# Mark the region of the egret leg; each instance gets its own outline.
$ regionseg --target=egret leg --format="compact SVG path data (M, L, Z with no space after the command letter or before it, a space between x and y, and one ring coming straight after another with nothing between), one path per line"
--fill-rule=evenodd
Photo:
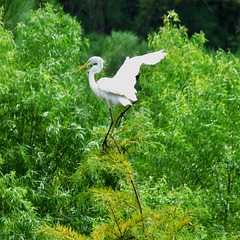
M131 108L133 104L137 102L138 101L136 101L132 103L132 105L128 106L119 116L117 119L116 124L115 126L119 126L121 122L121 120L124 116L124 115L127 111L128 110Z
M113 124L113 120L111 108L109 106L109 110L111 118L111 123L107 133L105 136L105 138L102 145L103 149L104 152L104 148L109 146L107 144L107 139Z

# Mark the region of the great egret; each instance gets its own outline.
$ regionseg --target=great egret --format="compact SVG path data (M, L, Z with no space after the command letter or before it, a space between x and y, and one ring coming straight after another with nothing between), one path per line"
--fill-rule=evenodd
M134 87L136 82L136 77L139 72L141 64L154 65L161 61L167 54L163 52L164 50L159 51L150 53L141 56L131 57L133 58L126 57L125 61L116 74L113 78L102 78L95 83L94 75L102 70L104 62L102 58L97 56L94 56L88 59L88 60L77 72L90 65L95 64L90 70L89 77L89 84L91 89L95 94L98 97L106 100L109 110L111 119L111 123L102 145L104 151L104 147L108 147L107 143L107 139L113 124L113 118L112 114L111 105L117 105L128 106L119 116L116 123L121 119L123 115L137 100L136 94L137 92Z

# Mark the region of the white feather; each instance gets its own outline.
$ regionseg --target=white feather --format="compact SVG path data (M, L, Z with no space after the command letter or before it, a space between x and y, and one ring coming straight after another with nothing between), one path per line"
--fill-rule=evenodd
M156 64L162 60L167 54L162 50L155 52L146 54L141 56L137 56L132 58L126 57L126 58L123 64L117 72L113 78L101 78L96 84L94 77L95 73L99 73L103 67L104 62L102 58L98 57L91 57L78 71L89 65L94 64L98 64L93 66L90 70L89 77L89 83L90 87L95 94L101 99L105 99L109 107L113 104L114 105L122 105L124 106L131 105L131 101L137 101L136 90L134 87L136 83L136 77L140 70L141 65L144 64L148 65L152 65Z

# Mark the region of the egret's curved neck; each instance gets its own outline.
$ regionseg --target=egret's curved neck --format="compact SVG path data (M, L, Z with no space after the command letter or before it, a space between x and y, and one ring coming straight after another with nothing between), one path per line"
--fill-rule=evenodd
M98 95L97 92L98 92L97 89L98 91L98 86L95 80L94 76L95 74L100 72L102 70L103 66L103 62L99 62L99 64L98 62L96 66L95 64L90 70L89 77L89 83L90 87L95 94Z

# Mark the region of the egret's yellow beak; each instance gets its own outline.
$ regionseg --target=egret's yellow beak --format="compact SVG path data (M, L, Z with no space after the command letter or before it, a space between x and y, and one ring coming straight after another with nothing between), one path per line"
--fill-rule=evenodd
M77 70L77 72L81 71L82 69L86 67L89 62L88 60L84 65Z

